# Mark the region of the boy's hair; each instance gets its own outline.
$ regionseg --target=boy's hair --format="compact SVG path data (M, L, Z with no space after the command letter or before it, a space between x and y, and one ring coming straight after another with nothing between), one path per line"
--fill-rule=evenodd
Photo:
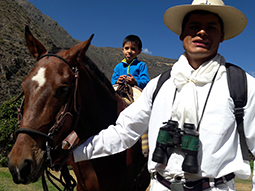
M186 25L188 21L190 16L193 14L198 14L203 15L212 14L216 16L217 17L218 17L219 22L221 26L221 32L225 31L224 30L224 24L221 18L218 14L210 12L211 11L199 10L195 10L193 11L192 11L186 14L186 15L183 20L182 27L182 32L183 32Z
M128 37L127 35L123 41L122 47L124 47L125 43L130 42L136 42L137 45L139 50L143 49L142 48L142 42L140 38L138 36L134 35L128 35Z

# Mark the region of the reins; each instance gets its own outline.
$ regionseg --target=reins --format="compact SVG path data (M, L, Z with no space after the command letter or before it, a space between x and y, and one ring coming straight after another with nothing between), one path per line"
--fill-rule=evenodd
M64 191L73 191L76 186L77 185L75 180L70 174L67 166L65 165L64 165L61 170L61 173L60 178L58 178L51 173L48 169L45 169L45 173L43 171L42 179L42 183L44 191L48 191L47 183L46 182L45 175L46 173L46 175L48 179L51 183L57 190L61 191L61 190L57 184L51 179L53 179L59 182L63 187L64 185Z
M118 95L120 95L126 102L126 103L128 102L124 99L127 99L129 103L128 104L128 105L134 102L133 93L132 87L125 81L123 84L119 84L116 91Z
M77 67L73 67L68 61L61 57L55 54L46 54L41 56L37 61L45 57L50 56L56 57L60 59L66 63L70 68L74 74L74 80L73 80L69 94L69 97L65 105L63 110L54 125L52 126L47 134L34 130L22 128L15 131L14 135L17 139L18 134L22 133L27 134L30 136L35 135L42 137L46 140L46 151L45 151L47 159L46 161L49 161L50 168L54 170L59 169L61 170L61 177L63 177L65 181L65 184L62 179L58 179L48 171L46 166L45 170L46 174L51 183L59 190L61 190L57 186L49 177L54 177L54 179L60 182L64 187L66 191L73 190L76 185L76 182L70 174L65 163L67 159L62 160L62 163L54 164L52 160L51 153L55 148L56 144L53 139L61 132L61 129L68 128L69 134L71 129L75 129L78 119L80 107L76 104L79 102L77 94L78 86L79 72ZM18 107L18 121L17 123L19 127L21 123L24 104L24 97L19 109ZM42 177L43 181L42 182L44 191L48 191L47 185L45 179L44 172ZM13 102L21 98L25 94L22 92Z

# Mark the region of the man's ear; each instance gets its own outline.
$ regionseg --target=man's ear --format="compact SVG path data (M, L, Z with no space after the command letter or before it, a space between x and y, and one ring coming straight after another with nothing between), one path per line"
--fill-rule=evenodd
M180 34L179 38L182 42L184 39L183 33L181 33L181 36Z
M142 48L141 51L140 49L137 55L138 55L142 52Z
M220 43L224 41L224 37L225 35L224 30L221 35L220 42Z

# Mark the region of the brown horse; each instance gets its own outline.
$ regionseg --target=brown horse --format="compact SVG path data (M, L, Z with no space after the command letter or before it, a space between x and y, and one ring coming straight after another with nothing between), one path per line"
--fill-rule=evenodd
M22 88L25 95L22 113L22 119L18 130L16 142L9 155L9 169L13 177L15 183L29 184L38 180L42 174L48 160L54 152L54 148L62 142L73 129L77 134L80 140L85 140L94 135L115 122L119 113L127 106L122 99L115 91L107 78L85 54L91 42L92 35L87 41L80 43L68 50L62 50L55 54L50 54L42 44L36 39L32 35L27 26L25 32L25 37L29 50L37 61L36 65L27 76L22 83ZM147 161L142 154L140 142L138 142L131 148L121 153L110 156L72 164L78 182L77 186L77 190L99 191L106 191L145 190L149 183L149 174L146 169L142 171ZM51 153L47 152L50 147Z

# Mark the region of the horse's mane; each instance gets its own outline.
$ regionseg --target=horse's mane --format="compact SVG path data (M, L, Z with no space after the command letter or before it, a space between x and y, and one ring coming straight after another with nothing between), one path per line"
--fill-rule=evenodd
M112 86L112 85L108 79L105 75L96 65L89 57L85 55L83 58L83 67L88 67L90 71L92 71L99 81L102 83L109 89L110 93L114 94L115 92ZM51 53L55 54L62 50L67 50L70 48L62 48L64 49L57 47L52 47L52 49L47 53Z
M83 63L84 67L88 67L94 74L100 82L104 84L109 90L113 95L115 92L111 83L105 75L97 66L89 57L85 55L83 58Z
M55 54L61 51L62 50L67 50L70 48L62 48L54 46L53 46L51 50L48 51L48 53Z

